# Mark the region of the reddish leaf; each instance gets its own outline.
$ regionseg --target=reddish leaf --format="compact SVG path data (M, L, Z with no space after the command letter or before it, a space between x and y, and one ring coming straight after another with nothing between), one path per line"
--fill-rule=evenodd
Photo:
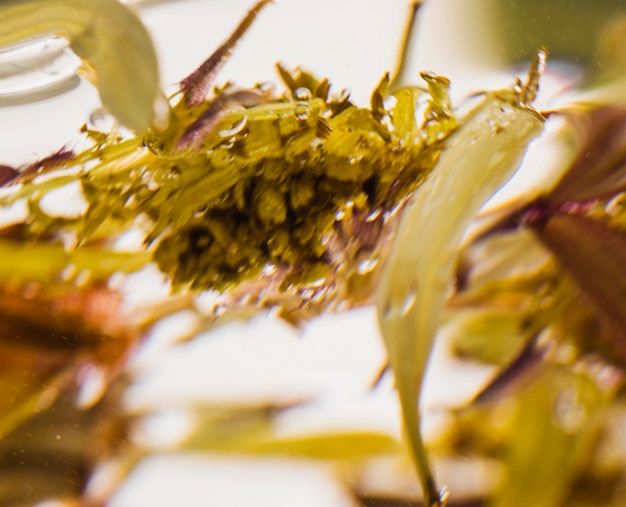
M102 382L108 382L121 364L131 348L137 341L139 334L122 316L120 295L103 288L77 289L40 287L35 283L16 288L0 287L0 440L10 431L49 406L54 399L72 386L82 382L81 378L94 366L104 375ZM88 404L97 401L98 392L92 398L84 401Z
M626 232L612 228L605 223L578 215L556 213L532 224L533 229L541 241L555 256L579 288L582 294L602 323L607 335L612 341L616 350L621 356L626 357Z
M39 175L51 170L61 168L74 159L76 155L70 150L63 147L56 152L37 161L32 163L16 176L12 178L8 183L13 184L26 182L30 181Z
M10 166L4 165L0 165L0 186L3 186L12 181L19 173L16 169Z
M579 130L580 147L576 158L566 173L550 193L547 200L552 205L557 207L568 202L583 202L592 200L609 198L626 189L626 109L612 106L594 108L583 116L572 116L573 125Z
M0 344L9 346L37 348L41 350L86 352L91 355L100 363L111 365L119 361L136 337L135 332L123 316L121 310L121 296L104 288L93 288L86 290L43 289L34 284L15 290L0 287Z

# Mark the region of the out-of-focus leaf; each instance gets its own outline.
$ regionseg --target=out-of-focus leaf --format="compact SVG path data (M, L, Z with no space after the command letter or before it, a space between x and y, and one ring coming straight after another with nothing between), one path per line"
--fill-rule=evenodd
M12 347L0 346L2 357L0 368L1 381L0 386L0 440L32 416L48 408L58 395L72 380L72 374L76 372L72 365L67 365L67 357L60 354L47 354L43 357L32 351L19 351Z
M622 506L626 489L625 475L626 467L626 440L623 429L626 424L626 409L623 398L619 396L612 405L603 411L603 416L598 424L599 433L594 450L590 455L586 466L580 470L567 499L564 503L569 507L585 507L589 506L616 507Z
M95 247L85 247L69 252L60 244L45 243L41 242L33 243L20 243L12 241L0 240L0 281L6 281L18 282L25 281L45 283L58 282L63 271L70 267L75 275L85 271L93 280L103 280L118 272L127 273L136 271L146 266L151 260L150 254L146 252L117 252Z
M503 2L496 0L489 0L477 6L492 23L482 29L489 32L494 42L488 49L496 51L509 62L521 61L537 47L548 47L556 59L568 61L578 66L586 66L588 70L605 71L611 68L610 64L619 63L612 60L609 55L602 51L602 39L613 30L616 21L626 14L623 2L619 0L600 0L590 3L584 0L530 0L523 2Z
M180 445L184 449L199 451L256 454L278 454L298 457L331 460L352 460L378 454L402 453L402 444L388 434L362 431L344 432L331 431L322 434L306 433L300 435L284 436L276 433L276 416L290 407L252 406L248 407L205 407L196 411L197 419L194 432Z
M192 450L235 452L250 448L253 443L270 436L275 418L285 407L263 405L259 406L252 405L250 406L210 406L196 407L194 413L196 420L193 430L179 446L181 449Z
M537 241L532 233L523 229L492 234L476 241L465 248L461 255L457 277L459 294L455 297L462 301L479 301L488 298L499 298L503 305L507 293L513 299L516 292L521 297L530 294L534 298L541 283L553 277L556 271L555 265L548 252ZM519 299L515 298L512 304L513 308L519 308Z
M595 421L599 410L608 400L607 393L602 393L591 379L556 366L548 370L521 394L515 414L510 420L511 435L507 440L502 456L507 466L507 473L503 482L488 505L495 507L519 507L531 505L538 507L556 507L562 505L573 480L580 469L588 465L587 460L596 436Z
M249 450L253 453L274 454L284 454L292 456L332 460L354 460L377 454L401 453L403 448L397 440L388 435L380 433L358 432L346 432L315 435L309 434L291 438L279 437L272 440L260 441L252 445Z
M122 312L122 301L120 295L103 288L95 288L84 290L51 289L38 287L33 284L17 290L0 290L0 343L20 347L32 347L41 350L64 351L73 352L77 350L90 351L97 354L103 363L113 363L119 359L128 345L137 335Z
M3 0L0 4L0 46L16 43L32 37L50 34L59 35L69 39L71 47L93 70L103 105L123 124L133 129L144 130L151 126L155 115L155 103L160 93L159 74L157 56L147 29L132 10L116 0Z
M70 500L78 503L81 499L90 505L83 495L86 485L95 467L126 447L129 430L129 420L122 415L116 390L112 389L104 400L89 410L78 409L75 403L74 393L68 393L60 398L51 406L0 439L0 505L6 506L21 505L34 505L45 500ZM102 501L110 491L100 491Z
M102 382L107 383L107 369L118 366L139 337L138 333L122 314L120 296L106 289L74 289L41 287L32 283L11 289L3 288L0 293L0 439L25 420L48 407L63 390L74 383L81 367L92 365L102 369Z
M500 370L495 376L475 397L473 403L478 404L489 403L505 397L515 390L519 389L521 384L530 379L537 373L547 349L547 345L539 343L537 337L531 340L517 353L515 357L504 366Z
M491 400L484 405L474 405L458 410L451 425L432 445L439 454L461 457L485 456L499 461L503 465L498 487L490 492L485 505L497 507L519 507L531 505L539 507L560 507L571 504L565 501L576 482L583 476L593 476L596 471L592 458L596 452L606 408L615 399L615 388L600 388L593 377L584 371L574 372L569 365L562 365L546 362L544 367L523 388L505 398ZM592 499L586 506L605 505L598 498L606 498L608 492L590 491Z
M578 155L561 179L548 195L547 200L551 205L556 207L569 202L584 202L596 199L607 199L626 189L626 109L614 106L605 106L592 109L583 113L573 112L568 115L577 132L578 140Z
M516 310L498 309L465 310L456 315L448 327L447 331L453 351L457 355L473 360L500 365L510 362L515 358L526 341L525 318L524 313Z
M575 283L589 305L595 312L605 327L606 335L611 338L614 349L622 358L626 357L626 269L626 233L599 221L579 215L554 213L543 221L534 223L533 228L538 238L552 252Z

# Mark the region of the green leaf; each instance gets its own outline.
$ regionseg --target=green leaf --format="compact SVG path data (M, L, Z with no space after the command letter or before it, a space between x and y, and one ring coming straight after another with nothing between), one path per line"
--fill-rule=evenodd
M513 92L488 94L483 101L461 121L461 126L446 142L438 164L422 186L415 191L403 213L390 256L382 278L378 294L377 307L380 325L394 375L414 459L421 477L427 504L436 505L438 494L421 439L418 409L423 378L440 322L440 318L462 239L471 221L484 204L516 171L529 144L543 129L543 117L523 103L516 102Z
M134 130L144 130L151 126L155 116L155 103L160 95L159 74L157 58L149 33L133 11L116 0L1 0L0 5L0 46L17 43L29 38L50 34L66 37L75 53L91 66L96 76L96 82L103 105L124 125Z
M448 328L449 336L454 353L472 360L501 365L509 362L514 359L524 345L526 340L524 327L526 316L520 310L494 309L464 310L460 315L455 315L454 320Z
M136 271L147 265L151 259L151 255L147 252L116 252L94 247L84 247L71 252L66 251L62 245L46 243L19 243L0 239L0 281L27 281L47 283L57 282L63 270L69 266L73 266L75 274L86 270L93 279L100 280L105 279L117 272L128 273Z
M391 436L383 433L364 431L330 431L326 433L308 433L284 436L277 433L275 418L288 407L249 406L229 407L201 407L196 412L199 418L195 425L196 429L182 444L183 449L198 451L271 455L287 455L302 458L310 458L328 460L356 460L379 454L402 453L402 444Z
M489 505L493 507L524 507L531 505L538 507L557 507L561 506L574 479L580 470L589 466L588 457L597 434L595 423L598 412L608 399L590 379L556 366L547 371L520 396L514 418L510 422L510 429L513 433L507 441L503 456L507 471L501 484Z

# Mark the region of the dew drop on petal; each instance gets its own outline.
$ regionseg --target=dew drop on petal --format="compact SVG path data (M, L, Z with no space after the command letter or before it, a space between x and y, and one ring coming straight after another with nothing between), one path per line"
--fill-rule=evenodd
M560 393L555 403L554 410L554 417L555 423L564 431L568 433L577 433L583 426L587 419L587 413L586 409L579 398L579 396L575 389L571 388Z
M110 132L114 130L117 123L117 120L103 109L100 108L93 111L90 115L88 121L88 128L100 132L106 133Z
M310 90L305 87L301 87L296 89L293 93L294 99L298 100L299 101L308 101L312 99L312 95Z
M76 399L77 406L83 409L93 406L102 396L106 390L107 384L105 373L103 369L94 365L86 365L78 372L78 382L80 386Z
M369 258L363 260L358 263L356 270L358 274L364 275L369 273L373 271L377 266L379 262L379 258L375 257Z
M384 312L383 318L388 319L395 319L403 317L408 314L415 304L417 299L417 284L407 283L403 289L398 288L397 292L393 294L391 299Z
M236 135L241 133L246 127L248 123L248 116L243 116L240 121L235 124L231 128L219 130L218 133L221 137L228 138Z
M311 109L310 105L306 102L300 102L296 105L295 110L295 115L297 119L301 120L305 120L309 117L311 113Z
M380 216L382 212L381 208L377 208L366 217L366 222L373 222L377 220Z

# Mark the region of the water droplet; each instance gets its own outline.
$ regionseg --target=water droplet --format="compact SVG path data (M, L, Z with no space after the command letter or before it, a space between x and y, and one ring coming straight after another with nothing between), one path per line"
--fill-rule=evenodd
M376 221L380 216L382 212L381 208L377 208L366 217L366 222L371 222L369 223Z
M337 96L333 97L333 101L339 102L343 102L348 100L350 96L350 91L347 89L342 89Z
M117 122L113 116L109 114L103 109L97 109L90 114L88 121L88 129L96 131L106 133L113 131L116 127Z
M415 305L417 293L416 291L413 291L409 293L408 292L407 296L403 302L402 306L400 308L400 314L403 316L407 314L413 307Z
M106 389L107 385L106 376L103 369L94 365L86 365L77 373L77 383L80 387L76 399L77 406L83 409L89 408L99 401Z
M311 289L301 289L298 294L304 300L309 300L314 296L315 292L315 290Z
M40 293L41 289L41 284L37 282L29 282L24 285L22 291L22 295L24 299L33 299L37 297Z
M321 277L314 279L310 281L306 280L306 286L312 288L322 287L325 283L326 282L326 278L322 276Z
M348 160L349 164L354 165L355 165L359 163L363 160L363 154L358 154L358 155L348 158Z
M313 296L310 301L313 303L318 304L323 302L326 298L329 291L324 289L320 290L316 290L314 295Z
M417 298L417 284L409 281L404 287L399 287L392 293L384 312L383 318L387 319L396 319L407 315L414 306Z
M616 217L623 209L624 194L620 193L608 202L605 207L605 212L611 216Z
M554 408L554 415L555 423L563 430L568 433L575 433L581 430L587 419L587 412L586 408L581 401L578 392L572 387L561 392L556 401Z
M220 136L225 138L228 137L235 136L243 132L246 127L248 123L248 116L243 116L237 123L230 128L226 129L219 130L218 133Z
M263 275L268 276L272 275L277 271L277 267L273 264L268 264L263 268L262 273Z
M274 91L274 86L272 83L268 82L262 82L257 85L259 89L263 94L268 95L272 94Z
M310 90L305 87L301 87L294 90L293 95L294 99L298 100L299 101L308 101L312 99L312 95Z
M295 113L294 113L297 119L301 120L305 120L310 116L311 112L311 106L306 102L300 102L296 105L295 109Z
M75 265L71 264L69 264L61 271L60 278L63 281L70 281L77 273L77 269Z
M448 487L445 485L443 485L439 492L439 500L441 504L442 505L446 505L448 501L450 494Z
M108 288L115 291L121 290L127 278L125 274L121 272L117 272L112 275L109 279L107 283Z
M232 154L228 153L228 150L230 150L234 147L237 140L238 139L234 136L230 136L232 137L225 138L223 142L221 143L220 148L224 150L228 155L223 155L225 161L227 157L227 156L231 159L233 158Z
M91 273L89 270L85 269L77 273L77 274L74 280L77 287L84 287L90 282L91 278Z
M379 262L379 258L375 257L369 258L363 260L358 263L356 270L358 274L364 275L369 273L373 271L377 266Z

